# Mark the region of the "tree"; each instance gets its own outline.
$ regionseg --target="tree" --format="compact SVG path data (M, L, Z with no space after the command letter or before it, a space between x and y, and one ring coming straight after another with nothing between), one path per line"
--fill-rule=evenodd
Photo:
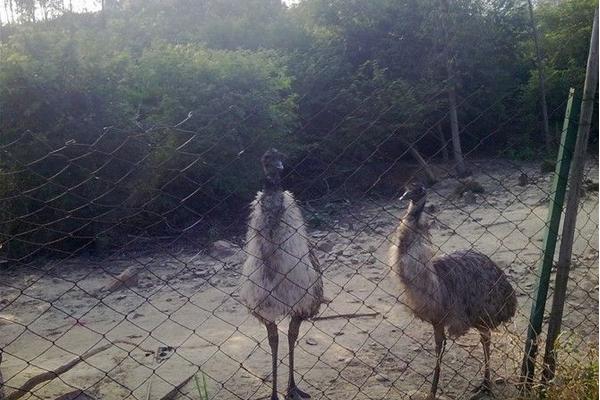
M468 174L463 157L460 139L456 94L456 78L454 69L455 57L451 42L451 29L453 23L449 9L449 5L448 0L441 0L442 10L442 19L441 26L443 27L444 51L446 62L447 85L448 105L449 109L451 133L453 148L453 156L456 167L457 175L464 176Z
M546 152L550 153L553 147L553 141L549 129L547 104L546 99L545 81L543 57L539 41L538 33L534 16L534 12L532 0L528 0L528 7L530 16L531 28L533 38L535 46L537 64L539 80L540 102L542 109L543 129L545 142Z

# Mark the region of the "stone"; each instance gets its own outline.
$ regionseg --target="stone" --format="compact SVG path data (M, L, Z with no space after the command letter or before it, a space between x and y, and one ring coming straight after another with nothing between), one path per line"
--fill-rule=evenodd
M139 278L138 274L139 272L139 268L134 266L130 266L113 279L113 281L110 285L106 286L103 290L110 292L114 292L122 289L127 287L129 288L137 286L139 282Z
M228 241L224 240L220 240L213 243L210 248L210 253L209 251L210 256L218 260L221 260L233 256L239 252L240 248L236 245Z
M334 246L333 242L327 239L321 239L316 245L317 249L323 252L328 253L332 251Z
M529 178L527 174L523 173L521 173L518 180L518 185L521 186L527 186L529 183Z
M472 192L465 192L463 196L463 198L466 204L471 205L476 203L476 195Z

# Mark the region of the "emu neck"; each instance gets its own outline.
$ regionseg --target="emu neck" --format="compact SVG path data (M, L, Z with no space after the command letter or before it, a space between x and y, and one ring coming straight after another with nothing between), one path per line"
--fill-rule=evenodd
M397 232L397 252L396 259L401 277L406 278L411 280L418 276L418 280L422 284L426 282L429 275L422 270L430 270L432 254L431 245L428 227L422 220L425 202L424 198L416 202L411 201L410 205L407 212L401 222ZM416 286L420 284L415 282Z
M422 319L433 322L439 320L440 310L443 303L443 295L439 279L432 264L433 253L427 224L422 221L425 199L411 203L407 212L398 227L396 241L392 249L391 266L399 275L401 282L406 286L407 303L412 310Z
M263 188L265 193L268 193L281 192L282 190L281 178L279 174L275 174L271 175L266 175L263 181Z
M423 198L415 202L411 201L409 207L405 216L405 220L410 219L420 223L421 219L424 209L426 201L426 200L427 199Z
M263 195L260 204L262 212L264 217L266 233L272 238L273 238L283 216L284 210L283 200L284 196L280 177L277 173L276 175L266 175L263 185Z

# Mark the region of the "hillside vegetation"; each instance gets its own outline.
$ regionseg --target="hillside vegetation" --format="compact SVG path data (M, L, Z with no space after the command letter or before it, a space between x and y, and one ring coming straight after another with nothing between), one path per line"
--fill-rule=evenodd
M59 1L5 0L0 43L0 256L13 260L50 251L60 255L122 242L123 235L176 235L196 230L205 236L238 220L261 181L257 161L264 149L274 145L288 154L288 185L304 200L383 172L398 159L410 159L409 144L426 159L443 158L440 134L450 143L448 87L455 89L463 153L467 158L478 153L529 159L551 155L554 149L544 149L535 54L526 1L453 0L446 11L439 0L306 0L289 7L276 0L139 0L105 1L103 10L91 13L66 12ZM543 49L551 135L556 139L562 124L563 107L569 87L582 89L595 0L539 1L534 10Z

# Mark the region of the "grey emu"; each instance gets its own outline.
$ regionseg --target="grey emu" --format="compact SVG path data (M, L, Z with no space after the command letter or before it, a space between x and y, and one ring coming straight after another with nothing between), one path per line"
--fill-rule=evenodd
M323 290L321 273L318 262L310 247L303 217L291 193L281 189L281 173L283 169L283 155L274 148L264 154L261 160L265 176L263 191L259 191L251 207L251 211L245 249L248 256L244 264L240 294L242 300L252 314L266 326L272 357L272 400L278 399L277 390L277 365L278 335L277 322L287 316L291 318L288 331L289 355L289 378L286 399L299 400L311 397L297 387L294 378L294 349L297 339L301 322L317 313L323 300Z
M427 399L435 400L440 372L440 367L446 340L445 330L452 337L463 336L471 327L479 330L483 348L485 368L483 383L476 389L481 393L491 393L490 370L490 351L491 331L502 323L507 322L514 316L517 303L515 293L506 276L496 264L486 256L473 250L465 250L434 258L428 226L424 220L423 212L426 200L426 189L420 185L411 185L401 198L410 200L408 210L402 219L393 237L390 249L390 266L399 277L407 298L406 304L415 316L433 325L437 359L431 389Z

